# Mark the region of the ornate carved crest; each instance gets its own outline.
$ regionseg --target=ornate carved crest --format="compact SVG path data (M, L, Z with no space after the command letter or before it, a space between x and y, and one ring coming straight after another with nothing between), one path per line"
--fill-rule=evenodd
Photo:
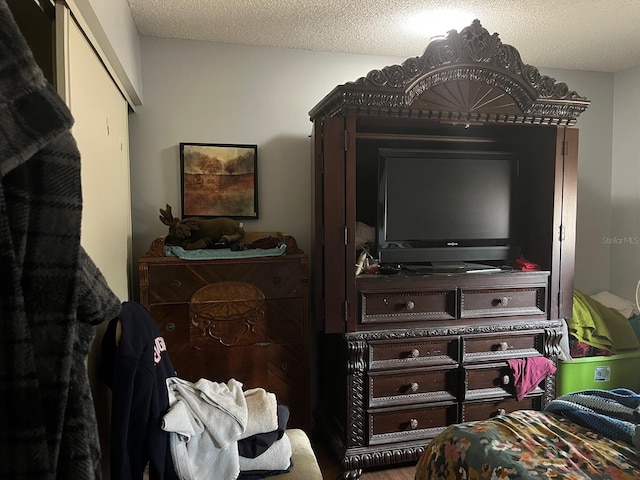
M429 118L444 120L510 123L573 124L590 103L587 99L570 90L566 84L539 73L538 69L523 62L517 49L502 42L496 33L490 34L477 19L472 24L459 32L452 30L443 38L431 40L422 56L409 58L400 65L394 65L371 71L364 77L337 87L310 112L311 118L342 115L348 113Z

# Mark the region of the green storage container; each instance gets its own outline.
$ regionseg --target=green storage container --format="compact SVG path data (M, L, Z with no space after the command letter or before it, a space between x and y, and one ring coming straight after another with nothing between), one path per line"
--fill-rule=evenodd
M635 351L628 353L617 354L610 356L601 356L577 358L572 361L558 361L556 392L557 396L581 390L594 389L610 390L616 388L627 388L636 392L640 392L640 351Z

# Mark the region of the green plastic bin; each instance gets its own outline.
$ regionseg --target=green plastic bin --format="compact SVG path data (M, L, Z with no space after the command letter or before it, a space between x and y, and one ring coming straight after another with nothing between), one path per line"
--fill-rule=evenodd
M558 361L556 391L557 396L581 390L594 389L610 390L616 388L627 388L640 393L640 351L617 354L610 356L601 356L577 358L572 361Z

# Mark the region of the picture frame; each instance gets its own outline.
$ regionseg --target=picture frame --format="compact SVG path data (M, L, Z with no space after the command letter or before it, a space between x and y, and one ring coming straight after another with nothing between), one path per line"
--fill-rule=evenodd
M182 211L183 218L194 217L227 217L237 219L248 218L259 219L258 208L257 161L257 145L247 144L185 143L180 143L180 156Z

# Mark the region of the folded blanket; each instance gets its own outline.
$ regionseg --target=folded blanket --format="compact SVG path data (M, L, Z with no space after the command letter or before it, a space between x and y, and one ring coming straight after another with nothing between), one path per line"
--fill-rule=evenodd
M238 447L239 455L244 457L253 458L257 457L267 450L270 446L284 435L286 430L290 414L289 408L284 405L277 405L278 419L278 428L271 432L257 434L238 440Z
M277 402L275 394L268 392L262 388L255 388L244 391L248 414L247 422L245 430L240 438L246 438L256 434L271 432L278 428L277 406Z
M288 469L291 464L292 449L290 441L287 435L283 435L281 439L277 441L262 454L255 458L239 457L240 467L241 472L246 472L262 470L267 471L283 471Z
M608 350L617 353L624 350L640 348L640 343L627 319L614 309L608 308L576 289L574 293L572 318L566 319L569 333L580 341L597 348Z
M610 390L585 390L564 395L552 401L546 406L545 411L560 414L581 425L591 429L614 440L621 440L640 448L640 395L628 389L621 388Z

